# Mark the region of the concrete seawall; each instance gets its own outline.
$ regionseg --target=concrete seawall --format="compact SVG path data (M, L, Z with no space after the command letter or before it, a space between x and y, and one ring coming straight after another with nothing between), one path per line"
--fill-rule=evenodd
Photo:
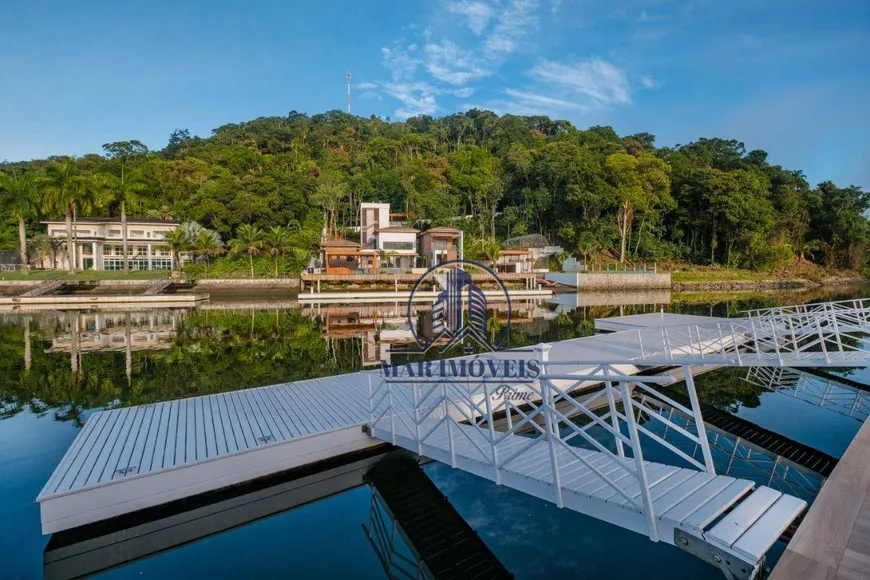
M210 288L226 288L259 289L263 290L276 289L295 289L300 287L300 280L297 278L280 278L276 279L264 278L256 278L254 279L202 279L196 281L196 288L206 290Z
M574 287L580 290L608 290L671 289L671 277L669 273L655 273L603 272L593 272L591 273L549 273L545 274L546 279L567 286Z

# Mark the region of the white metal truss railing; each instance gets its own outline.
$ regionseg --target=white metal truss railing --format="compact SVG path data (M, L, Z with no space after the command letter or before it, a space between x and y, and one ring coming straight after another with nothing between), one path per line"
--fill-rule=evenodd
M363 525L364 530L389 579L428 580L434 578L422 560L415 551L375 486L370 484L371 497L370 504L370 516L368 526Z
M848 300L773 307L758 309L753 309L745 311L748 317L764 319L768 318L787 317L797 314L823 316L833 312L846 314L851 316L856 325L870 326L870 299L850 299Z
M753 367L748 369L746 381L770 391L790 396L821 408L829 409L840 414L862 422L870 416L870 392L837 381L833 378L826 378L786 368L775 368Z
M870 310L861 306L862 302L856 301L857 308L841 308L822 305L816 310L784 310L771 313L704 324L640 329L632 332L641 353L637 360L653 364L726 364L730 366L859 366L870 365L870 352L865 341L870 328Z
M505 396L502 381L468 380L461 377L441 377L437 383L422 382L413 378L369 381L370 430L424 455L427 445L437 445L449 451L449 463L457 468L457 449L463 444L463 453L484 464L496 483L501 484L504 470L533 448L544 447L549 457L548 475L553 485L555 503L563 508L560 463L566 456L571 463L577 461L623 498L626 503L645 516L650 538L658 542L659 536L641 442L641 434L657 442L700 470L716 474L691 373L685 368L691 409L655 390L654 385L671 384L675 379L664 376L631 376L608 364L602 364L583 374L562 374L549 372L548 345L538 345L536 349L542 374L533 380L510 387L511 396ZM645 411L703 449L701 462L635 420L635 412ZM694 430L669 420L632 397L632 384L638 392L648 392L696 419ZM598 469L578 444L604 455L619 467L614 471L606 473ZM636 481L639 494L630 494L617 481L628 476ZM607 434L605 444L589 432L597 426ZM600 415L594 410L604 405L607 411ZM504 423L504 430L496 430L496 422ZM517 444L517 437L524 437L522 444ZM581 425L576 418L588 421Z
M717 474L748 479L810 502L817 496L826 478L818 473L714 426L706 425L706 431ZM640 399L644 406L659 415L666 416L668 423L681 425L685 429L690 430L694 429L694 419L678 409L641 393ZM702 453L700 446L677 431L662 423L652 422L651 429L657 432L663 438L693 457L700 457ZM637 421L648 422L652 419L638 412Z

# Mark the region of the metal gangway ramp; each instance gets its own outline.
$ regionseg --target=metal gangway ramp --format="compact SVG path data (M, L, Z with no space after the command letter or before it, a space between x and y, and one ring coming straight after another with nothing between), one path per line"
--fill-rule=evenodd
M806 508L806 501L748 480L716 474L690 365L769 366L866 366L870 360L862 335L868 322L862 305L852 308L754 313L747 318L707 325L629 330L625 334L636 334L640 353L630 360L548 361L549 345L541 344L535 350L541 372L536 379L518 382L502 376L485 379L443 375L436 381L407 376L376 379L369 386L369 434L398 446L567 508L674 545L718 567L727 578L755 578L763 568L765 554ZM626 375L615 365L628 364L683 366L689 407L663 394L660 387L675 382L671 376ZM703 462L690 456L635 419L643 413L701 447ZM640 436L671 451L683 466L645 461ZM679 424L633 395L648 393L694 420ZM606 401L607 412L595 413L592 403ZM593 427L607 434L605 441L589 432ZM496 421L506 423L506 431L495 430ZM582 425L573 418L579 416L588 422ZM589 372L588 363L600 363ZM532 436L521 434L532 427Z

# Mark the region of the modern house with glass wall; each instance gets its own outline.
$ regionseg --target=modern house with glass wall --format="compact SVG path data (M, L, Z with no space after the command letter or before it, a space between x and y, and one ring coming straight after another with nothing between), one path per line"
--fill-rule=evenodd
M437 227L422 231L408 225L409 219L403 214L391 213L389 203L360 203L359 226L360 242L343 239L327 239L326 232L320 246L319 270L326 274L394 274L411 273L450 260L463 259L463 233L458 229Z
M68 269L70 259L74 262L77 270L122 270L124 266L122 224L120 218L78 218L73 233L73 251L64 250L57 258L56 269ZM169 220L131 218L127 220L127 253L130 270L169 270L174 267L172 252L162 241L167 233L179 227L181 223ZM47 235L67 241L66 221L62 220L50 220L41 222L47 226ZM51 261L47 256L41 265L45 268L51 268Z

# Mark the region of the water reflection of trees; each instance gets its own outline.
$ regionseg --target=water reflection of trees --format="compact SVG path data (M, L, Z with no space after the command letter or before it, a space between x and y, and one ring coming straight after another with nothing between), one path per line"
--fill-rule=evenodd
M164 350L133 350L128 339L126 348L116 351L80 351L82 314L47 315L7 318L0 327L0 417L10 417L27 407L39 414L53 412L55 419L80 423L83 411L91 408L134 405L355 371L360 368L360 346L353 340L324 340L317 320L292 310L228 312L192 311L179 321L175 340ZM71 334L67 352L52 352L53 338L64 333Z
M112 314L112 321L95 322L94 313L60 312L0 316L0 419L16 415L27 407L39 414L53 413L54 419L82 424L87 409L150 403L356 371L376 363L366 341L379 340L378 334L393 324L376 311L377 332L349 332L347 325L334 333L322 313L286 308L271 309L167 311ZM594 319L656 311L660 305L620 306L585 306L568 309L554 304L540 303L532 309L521 307L508 332L503 348L517 348L595 334ZM825 298L845 298L856 293L853 288L838 295L807 293L758 293L678 299L667 307L668 311L719 316L737 316L746 309ZM742 370L726 369L699 377L699 394L705 402L734 411L740 406L758 406L761 389L742 381ZM137 335L147 331L145 319L155 312L172 314L172 332L161 338L137 342ZM107 348L87 333L108 332L103 325L116 333ZM494 337L506 326L506 316L499 312L488 329ZM463 355L460 347L442 354L433 348L425 358L439 358ZM356 318L368 320L372 313L361 311Z

